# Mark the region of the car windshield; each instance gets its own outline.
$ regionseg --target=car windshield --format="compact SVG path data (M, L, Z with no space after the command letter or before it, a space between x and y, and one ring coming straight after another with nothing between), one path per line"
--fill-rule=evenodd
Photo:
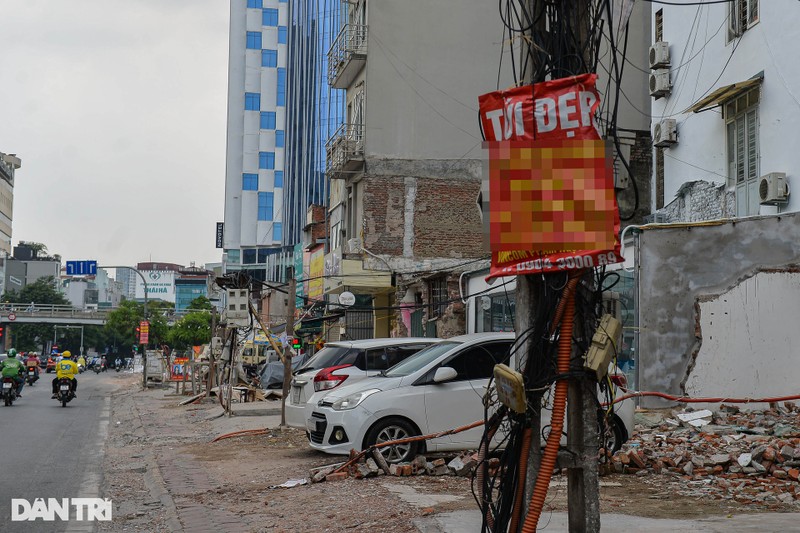
M415 354L382 373L383 376L390 377L402 377L407 376L415 372L424 367L442 355L461 343L453 341L444 341L433 345Z
M324 347L324 348L311 357L302 368L296 371L296 373L300 373L335 366L351 349L347 347L333 346Z

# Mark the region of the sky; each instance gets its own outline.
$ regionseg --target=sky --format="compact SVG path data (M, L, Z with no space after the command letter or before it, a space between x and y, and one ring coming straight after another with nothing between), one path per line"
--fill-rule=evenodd
M12 244L21 240L45 243L50 253L60 254L63 260L97 260L100 265L134 265L142 260L201 265L221 260L221 250L215 249L215 222L222 221L224 204L229 10L229 0L0 0L0 152L17 154L23 161L15 176Z

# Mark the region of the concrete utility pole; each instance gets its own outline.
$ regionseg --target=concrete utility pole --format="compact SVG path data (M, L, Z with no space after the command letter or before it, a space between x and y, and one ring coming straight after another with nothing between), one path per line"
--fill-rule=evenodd
M281 427L286 426L285 409L286 400L290 390L290 385L292 377L292 357L289 344L290 340L294 335L295 296L296 288L296 280L292 269L290 269L291 275L289 275L288 303L289 302L286 321L286 327L285 331L287 338L287 343L284 347L284 355L283 362L284 366L283 391L281 405Z
M597 455L599 447L596 396L596 382L588 379L570 379L568 383L567 440L569 464L562 465L567 467L569 526L569 532L593 533L600 531L599 486ZM517 293L518 303L517 332L527 331L535 323L536 302L543 293L547 279L554 275L527 275L518 277ZM541 463L541 421L540 402L534 399L535 410L532 414L532 438L529 457L529 466L525 484L525 497L524 502L526 514ZM579 42L586 42L590 23L590 0L563 0L564 4L571 3L572 21L562 21L562 25L568 22L576 30ZM575 67L575 58L585 54L586 50L570 50L564 46L561 56L551 58L555 68L553 78L581 74ZM530 84L546 81L536 78L536 72L543 72L535 57L528 61L524 61L529 47L522 46L522 64L529 67L523 74ZM531 27L528 36L530 40L529 48L534 48L536 34L542 35L554 29L545 28L545 17L541 16ZM591 337L593 332L583 331L582 326L586 319L578 309L575 316L575 336ZM582 354L573 347L571 355L570 368L574 370L583 368ZM527 0L530 15L537 13L537 0ZM530 354L529 339L522 348L524 354ZM581 290L580 286L570 298L575 299Z

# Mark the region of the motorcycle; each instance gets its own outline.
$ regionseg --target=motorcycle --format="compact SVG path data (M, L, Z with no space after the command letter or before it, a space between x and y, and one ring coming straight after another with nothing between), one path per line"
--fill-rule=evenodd
M2 389L0 389L0 393L4 401L5 406L11 406L17 397L16 393L17 389L16 384L13 378L7 377L2 378Z
M100 363L98 363L93 366L94 373L99 374L101 371L101 367Z
M58 380L57 389L57 393L56 400L62 403L62 407L66 407L68 402L74 398L74 394L71 389L71 380L68 378L62 378Z
M27 367L27 375L26 379L27 383L29 386L33 386L35 382L39 379L39 377L36 372L36 368L32 366L28 366L30 367Z
M116 372L120 372L122 368L122 361L119 359L118 358L115 362L115 370Z

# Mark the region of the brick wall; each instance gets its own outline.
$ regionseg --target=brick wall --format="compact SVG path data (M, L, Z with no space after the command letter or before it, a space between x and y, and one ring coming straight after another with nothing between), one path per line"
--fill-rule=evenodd
M481 257L486 255L483 246L482 227L476 202L477 196L480 190L480 181L460 181L433 179L418 179L414 228L414 255L418 257Z
M486 255L482 241L482 227L475 201L480 188L480 182L476 180L459 180L428 178L411 178L416 190L413 200L413 258L458 257L472 258ZM364 246L373 253L403 256L406 226L405 219L406 211L410 206L408 178L397 176L366 176L362 181Z
M406 198L406 189L403 177L393 176L365 176L360 183L362 184L364 246L373 253L399 256L403 255L404 221L404 213Z

